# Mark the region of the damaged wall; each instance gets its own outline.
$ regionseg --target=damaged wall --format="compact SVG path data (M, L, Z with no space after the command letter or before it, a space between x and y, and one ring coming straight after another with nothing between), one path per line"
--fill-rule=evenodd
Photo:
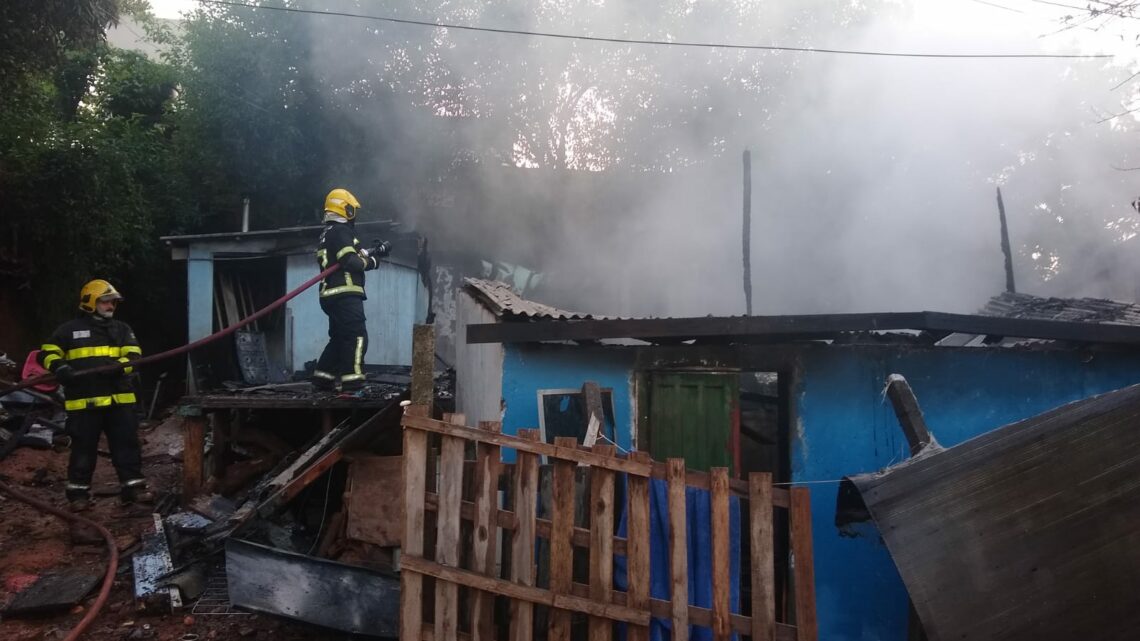
M506 406L503 428L504 433L516 434L518 429L539 428L539 390L564 389L580 389L586 381L594 381L603 389L612 389L616 442L622 449L631 449L634 426L633 393L634 349L619 347L585 347L518 344L507 344L505 348L502 393ZM509 452L503 459L513 461L513 452Z
M1140 362L1128 354L1080 351L1030 351L980 348L950 349L823 347L803 350L801 373L794 400L797 433L792 441L793 478L798 481L833 480L852 474L875 471L908 458L908 446L889 402L882 396L886 377L893 372L905 376L916 393L931 431L943 445L948 447L1011 422L1024 419L1061 404L1140 382ZM811 484L819 638L834 641L906 641L909 601L894 564L873 525L840 534L835 525L837 483Z

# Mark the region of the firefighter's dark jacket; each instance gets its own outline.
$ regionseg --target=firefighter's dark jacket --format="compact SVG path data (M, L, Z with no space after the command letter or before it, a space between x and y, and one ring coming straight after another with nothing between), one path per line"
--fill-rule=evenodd
M378 263L377 258L370 256L366 258L359 253L362 247L351 223L341 223L331 222L326 224L321 235L317 251L317 259L322 271L337 261L341 264L342 268L321 281L319 289L321 299L342 295L366 298L364 271L377 268Z
M61 325L41 348L40 360L44 367L54 373L60 366L67 364L76 372L86 369L118 363L124 363L141 357L141 349L133 331L126 323L112 319L106 319L93 314L83 313L76 318ZM77 411L120 404L134 404L136 400L130 375L133 369L129 366L121 371L80 376L64 385L67 411Z

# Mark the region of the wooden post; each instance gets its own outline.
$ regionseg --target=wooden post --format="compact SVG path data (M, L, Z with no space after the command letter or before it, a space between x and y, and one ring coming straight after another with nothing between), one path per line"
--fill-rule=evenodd
M537 506L539 456L532 453L517 451L517 457L514 499L514 509L517 523L512 540L511 576L512 582L527 586L535 586L535 569L534 558ZM515 599L511 601L511 616L510 641L529 641L533 638L534 607L532 602ZM539 441L538 430L520 430L518 437L528 440Z
M183 488L182 495L184 504L188 505L190 500L200 492L204 482L204 469L205 447L206 417L201 415L195 416L184 416L183 421Z
M743 220L742 241L743 263L743 284L746 306L746 314L751 317L752 311L751 256L750 244L751 236L751 207L752 195L751 172L751 157L750 150L745 149L743 153Z
M790 489L790 513L791 545L794 558L794 582L797 641L817 641L818 637L814 583L814 568L811 517L810 492L807 488L799 487Z
M752 641L775 641L774 539L773 532L772 482L770 473L757 473L749 474L749 507L751 546L750 550L751 566L752 606L751 611Z
M650 521L649 478L628 474L627 479L628 505L627 534L627 567L628 601L629 607L640 610L650 610L650 563L649 559ZM649 641L649 627L632 625L628 629L628 641ZM650 464L651 459L647 451L635 451L630 454L630 459L640 463Z
M913 391L904 377L898 374L891 374L888 378L886 391L910 447L910 456L915 456L926 446L932 442L932 437L928 429L920 407Z
M1016 293L1011 248L1009 237L1007 220L1000 186L997 189L997 201L999 212L1000 229L1001 239L1001 247L1003 254L1006 279L1006 291L1012 293Z
M497 556L496 551L498 505L497 501L500 458L500 446L481 443L477 445L476 457L472 565L475 572L491 577L498 578L495 574ZM494 640L493 616L494 594L479 590L472 597L472 613L471 628L473 641L490 641ZM480 430L498 434L501 430L501 423L486 421L479 424Z
M613 588L614 484L614 472L603 467L591 467L590 538L590 550L589 591L590 599L596 603L609 604ZM591 641L609 641L612 637L612 620L598 616L590 616L589 621L589 637ZM598 444L591 449L596 453L611 458L615 453L614 445Z
M430 407L434 402L435 332L434 325L416 325L413 329L413 347L411 393L411 403L415 405L426 405ZM430 409L427 416L431 416Z
M588 447L593 447L599 434L604 434L605 423L604 412L600 388L596 382L588 381L582 385L582 395L585 402L586 438L583 444ZM597 425L597 431L593 432L589 429L591 424Z
M710 469L710 492L711 514L710 533L711 539L712 599L712 626L713 638L717 641L727 641L731 640L730 577L729 535L730 531L729 506L729 470L723 466Z
M687 542L686 469L684 459L678 458L667 458L668 509L670 532L670 556L672 627L672 641L688 641L689 631L688 608L689 604L688 589L687 557L688 553Z
M410 559L422 558L424 551L424 507L426 480L425 468L427 457L427 434L421 430L405 428L403 434L404 524L404 530L401 548L403 556ZM423 609L423 575L405 568L401 570L400 639L418 640L422 637ZM430 406L414 405L405 409L409 415L429 416Z
M572 541L575 507L574 501L575 475L576 466L573 462L556 458L553 462L552 485L552 506L550 548L551 563L550 576L550 590L556 594L572 594L572 582L573 550ZM551 612L548 637L550 641L570 641L571 625L571 612L554 608ZM576 448L578 443L575 437L556 437L554 443L556 447Z
M448 567L458 567L460 555L459 527L461 520L461 491L463 483L463 465L465 442L458 436L441 436L440 471L438 489L439 502L437 515L438 531L435 556L435 562ZM437 580L435 584L435 596L434 637L436 641L457 641L459 612L458 602L459 586L449 581ZM465 425L464 414L446 414L443 421L456 425Z

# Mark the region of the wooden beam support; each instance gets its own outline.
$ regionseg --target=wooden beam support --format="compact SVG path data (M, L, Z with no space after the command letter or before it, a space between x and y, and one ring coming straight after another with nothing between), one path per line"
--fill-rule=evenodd
M891 402L903 432L909 444L911 456L915 456L926 446L931 443L933 439L926 424L923 414L913 391L904 377L898 374L891 374L887 379L886 393Z
M207 420L205 416L185 416L182 421L183 433L183 476L182 499L184 504L188 505L190 500L200 492L204 482L205 437Z

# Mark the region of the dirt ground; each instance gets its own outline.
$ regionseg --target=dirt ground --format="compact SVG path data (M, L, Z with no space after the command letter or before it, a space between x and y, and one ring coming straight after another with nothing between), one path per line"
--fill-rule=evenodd
M130 554L137 550L140 534L152 520L148 510L125 510L118 505L116 478L108 457L100 456L93 484L97 505L84 515L106 526L115 537L120 553L119 571L106 605L83 638L95 641L154 639L164 641L198 641L210 639L346 639L347 634L262 614L195 614L193 600L177 613L143 613L134 606ZM31 507L0 493L0 607L8 603L12 596L44 572L61 569L88 569L94 574L103 575L105 550L103 544L72 544L69 525L54 516L41 514ZM67 460L67 452L19 448L0 462L0 479L37 498L63 508ZM182 474L175 446L181 440L173 423L144 426L141 434L144 450L144 470L153 487L161 493L176 491ZM72 611L28 619L8 619L0 621L0 638L5 641L62 640L93 603L96 591Z

